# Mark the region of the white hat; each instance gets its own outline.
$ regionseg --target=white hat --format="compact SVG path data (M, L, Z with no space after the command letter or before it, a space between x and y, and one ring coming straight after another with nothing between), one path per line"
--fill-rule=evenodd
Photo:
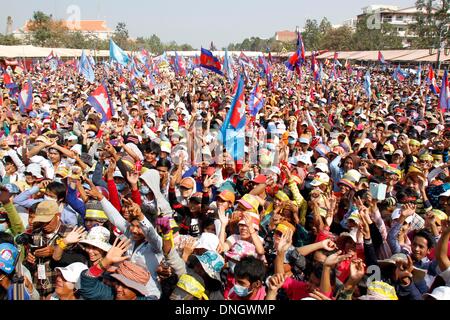
M32 163L27 166L26 171L28 173L30 173L35 177L39 179L42 179L43 177L41 173L41 168L40 164L34 163Z
M161 152L171 153L171 143L168 141L161 141L160 145L161 149Z
M306 144L310 144L310 140L308 138L302 137L300 139L299 137L299 142L302 143Z
M450 300L450 287L446 286L442 286L434 289L432 293L425 293L423 296L424 299L430 300L434 299L435 300Z
M108 252L111 248L112 247L109 243L110 235L110 231L104 227L100 226L99 226L92 228L89 232L86 238L86 239L80 241L81 244L87 244L98 248L106 252Z
M323 184L328 184L330 181L330 177L325 173L320 173L322 172L315 174L314 180L311 182L311 186L315 187L319 186Z
M209 251L217 251L217 248L219 244L219 239L216 235L212 233L204 232L200 237L197 243L196 248L197 249L205 249Z
M315 166L315 168L320 170L324 172L325 173L329 173L329 170L328 165L327 165L323 163L317 163Z
M447 191L439 195L439 197L450 197L450 190Z
M121 172L117 167L113 174L113 178L124 178Z
M80 262L76 262L71 264L66 267L60 267L54 268L59 271L60 271L65 281L70 282L75 284L75 289L80 289L81 287L80 280L80 276L83 271L88 269L88 267L84 264Z
M307 165L312 165L311 160L309 156L305 154L298 156L297 159L298 162L301 162Z
M395 209L392 214L391 217L391 219L392 221L397 219L400 218L401 214L401 209ZM405 222L409 224L412 223L414 217L411 215L412 216L408 216L405 220Z

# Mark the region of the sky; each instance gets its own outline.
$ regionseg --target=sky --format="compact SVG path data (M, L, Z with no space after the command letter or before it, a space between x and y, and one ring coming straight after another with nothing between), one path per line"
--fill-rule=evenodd
M241 42L246 38L253 36L259 37L264 39L272 37L276 31L287 30L294 31L296 26L303 27L307 18L320 20L325 16L334 24L340 24L345 20L356 17L361 12L363 7L372 4L396 5L403 8L413 6L416 0L382 0L378 2L371 0L273 0L226 0L222 1L208 0L58 0L18 0L14 1L0 0L0 33L4 33L6 29L6 18L12 15L14 31L23 26L26 20L31 18L34 11L42 11L59 19L67 19L73 13L79 11L81 20L97 19L106 20L109 27L114 29L118 22L125 22L131 37L148 37L155 33L164 42L175 41L180 44L185 43L191 44L194 48L208 47L212 40L219 49L231 43Z

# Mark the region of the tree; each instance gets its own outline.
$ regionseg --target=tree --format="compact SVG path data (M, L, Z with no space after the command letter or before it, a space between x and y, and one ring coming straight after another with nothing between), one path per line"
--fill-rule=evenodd
M380 29L369 29L367 26L367 16L358 21L356 31L353 35L351 40L352 42L352 49L357 51L368 50L379 50L398 49L402 49L403 47L401 39L397 34L395 28L391 25L387 23L382 24Z
M315 20L307 19L305 23L304 30L302 33L302 37L304 42L305 47L309 50L318 50L320 49L321 37L321 33L318 22Z
M40 46L57 47L63 45L68 33L68 29L62 21L53 19L52 15L48 15L40 11L36 11L38 12L34 12L32 19L27 26L30 32L31 36L31 43L34 45Z
M13 36L12 34L6 35L0 34L0 45L20 45L21 43L21 41Z
M129 41L129 33L125 22L119 22L116 27L115 30L113 37L113 40L122 48L128 49L130 45Z
M335 29L331 29L322 37L321 42L321 47L329 50L340 51L345 51L352 50L352 36L353 34L352 29L346 26L343 26Z
M431 48L436 48L440 47L439 39L446 40L447 46L449 43L450 31L444 27L450 25L450 18L447 12L450 10L450 4L448 0L419 0L415 2L418 13L416 15L416 23L411 25L409 30L417 36L413 38L412 46L415 48L420 48L424 49Z

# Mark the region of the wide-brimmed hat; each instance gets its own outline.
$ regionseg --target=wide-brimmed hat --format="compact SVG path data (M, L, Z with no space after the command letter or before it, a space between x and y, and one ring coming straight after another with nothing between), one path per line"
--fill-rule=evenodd
M407 255L403 253L399 253L392 255L390 258L378 261L378 265L381 267L391 265L396 265L396 262L400 260L400 261L407 262L408 260ZM427 273L427 270L422 269L415 267L414 266L412 272L415 283L417 281L423 280Z
M224 258L215 251L208 251L206 252L200 256L197 255L196 258L198 259L202 266L203 270L207 273L210 278L221 281L220 273L225 264L224 262Z
M80 244L87 244L95 247L107 252L112 248L111 244L109 243L110 237L110 231L104 227L100 226L99 226L92 228L89 232L86 238L80 241Z
M120 263L117 270L111 276L129 288L136 290L144 296L149 296L151 291L147 288L147 284L151 276L147 269L132 262L128 261L123 261L125 262Z

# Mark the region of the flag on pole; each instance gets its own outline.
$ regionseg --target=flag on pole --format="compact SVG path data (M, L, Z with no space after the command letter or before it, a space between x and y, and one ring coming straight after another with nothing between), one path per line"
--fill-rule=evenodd
M447 70L445 70L440 91L439 105L440 111L445 112L450 109L450 98L449 85L448 74Z
M227 76L231 84L234 79L234 75L231 58L228 53L228 52L227 48L225 51L224 64L224 69Z
M211 51L207 50L208 49L201 48L200 64L201 66L202 67L212 71L218 74L223 75L223 72L221 71L222 67L218 59L213 55Z
M101 84L98 88L94 90L94 91L88 99L88 101L94 109L102 115L102 123L106 122L111 119L114 113L113 106L111 102L110 97L108 93L107 88L105 84Z
M400 63L397 68L396 68L394 72L393 77L397 82L401 82L405 80L408 76L408 74L400 68Z
M430 64L428 75L427 82L429 86L434 95L439 94L440 91L437 85L436 79L435 76L432 66Z
M249 112L254 118L258 113L264 106L265 101L263 97L261 89L259 86L259 78L256 83L256 85L252 93L251 94L249 102Z
M95 75L93 67L90 61L87 57L84 50L83 50L80 58L79 69L79 73L84 76L86 80L87 80L91 83L95 82Z
M415 82L416 84L416 85L420 86L421 84L421 75L422 71L421 64L420 62L418 69Z
M364 77L364 87L366 94L368 96L369 102L371 99L371 93L372 95L371 86L371 78L370 73L371 72L367 71L365 76Z
M119 47L111 38L110 40L110 59L111 61L115 61L120 64L122 65L126 65L130 62L130 58L126 52Z
M19 106L21 112L24 113L31 111L33 107L33 98L32 94L33 90L31 81L29 79L23 86L18 98L18 102Z
M245 94L244 81L242 76L239 76L237 80L237 86L236 93L228 113L222 126L220 138L226 149L231 155L235 161L244 157L245 133L246 120L245 109Z
M378 53L378 60L381 64L385 64L386 63L383 55L380 50Z

